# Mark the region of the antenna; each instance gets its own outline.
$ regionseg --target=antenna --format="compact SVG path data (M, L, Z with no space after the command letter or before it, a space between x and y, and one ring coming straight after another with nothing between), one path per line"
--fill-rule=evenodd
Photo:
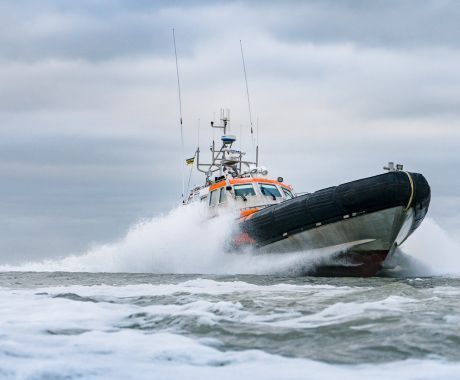
M185 160L184 151L183 127L182 108L181 94L180 85L179 68L178 63L177 50L176 46L175 31L173 27L172 32L173 40L175 57L176 69L177 80L178 94L179 105L180 127L181 147L182 161ZM184 166L183 161L182 163L181 168L182 180L182 201L184 201L185 176L184 171Z
M259 116L257 116L256 121L256 144L258 147L259 141Z
M249 91L248 87L247 74L244 57L242 41L240 39L240 45L242 61L244 74L245 80L246 89L248 105L249 115L250 123L250 127L251 135L253 135L253 127L252 116L250 100Z
M255 166L259 166L258 165L259 158L258 160L259 154L259 116L257 116L256 123L256 156L257 154L256 161L257 165Z
M198 122L197 135L197 146L199 149L200 143L200 134L201 120L202 119L198 118Z

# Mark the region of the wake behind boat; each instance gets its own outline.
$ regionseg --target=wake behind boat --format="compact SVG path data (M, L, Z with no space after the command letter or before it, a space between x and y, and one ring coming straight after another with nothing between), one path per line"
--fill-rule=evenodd
M229 116L221 113L221 125L210 124L212 128L222 129L221 145L218 149L213 141L211 148L212 161L208 163L201 163L199 147L189 163L196 163L197 170L205 174L205 184L192 189L184 203L203 202L209 207L210 216L224 208L239 211L237 227L231 238L232 248L251 247L261 254L299 252L311 255L311 250L344 245L351 248L337 254L333 265L320 265L304 274L328 276L376 276L392 253L411 235L424 219L430 203L430 187L422 174L404 171L403 166L390 163L385 169L389 172L309 193L297 194L291 186L285 183L282 177L270 178L267 169L259 164L257 146L255 161L244 160L245 153L232 148L237 137L227 134Z

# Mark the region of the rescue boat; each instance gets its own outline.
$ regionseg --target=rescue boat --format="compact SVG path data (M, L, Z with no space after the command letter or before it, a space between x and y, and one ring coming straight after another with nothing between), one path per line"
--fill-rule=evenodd
M184 203L203 202L209 209L210 215L216 215L221 208L229 208L239 213L234 234L230 237L232 250L251 246L259 254L302 252L307 255L316 250L331 247L348 247L335 252L334 259L305 270L305 275L332 276L360 276L365 277L378 275L395 251L421 224L428 210L431 194L429 184L422 174L405 171L402 165L390 163L384 168L387 172L309 193L297 193L282 177L270 178L267 168L259 165L257 146L254 161L244 160L245 153L232 147L237 137L227 134L229 118L222 114L220 126L211 122L211 127L223 129L220 148L213 142L210 149L212 158L210 163L201 163L199 147L188 163L196 164L196 170L205 174L205 184L192 189Z

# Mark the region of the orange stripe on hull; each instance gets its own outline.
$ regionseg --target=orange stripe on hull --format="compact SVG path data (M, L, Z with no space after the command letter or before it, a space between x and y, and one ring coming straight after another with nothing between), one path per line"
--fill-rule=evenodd
M259 208L251 208L253 209L249 209L241 210L240 213L240 218L243 219L247 219L247 217L253 214L258 211L259 211Z

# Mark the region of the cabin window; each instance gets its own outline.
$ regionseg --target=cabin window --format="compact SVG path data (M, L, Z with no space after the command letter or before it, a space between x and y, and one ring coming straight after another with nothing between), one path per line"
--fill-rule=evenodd
M255 191L253 185L251 184L240 184L238 185L234 185L235 196L238 197L238 196L242 197L253 196L255 195Z
M260 183L259 185L261 193L265 196L269 196L274 198L281 197L281 194L276 186L271 184L266 184Z
M219 197L219 190L215 190L210 192L209 205L210 206L214 206L218 203Z
M219 204L220 203L222 203L226 201L226 191L225 187L222 187L220 190Z
M287 199L291 199L294 198L294 197L292 193L292 192L287 189L283 187L282 188L283 192L285 196Z

